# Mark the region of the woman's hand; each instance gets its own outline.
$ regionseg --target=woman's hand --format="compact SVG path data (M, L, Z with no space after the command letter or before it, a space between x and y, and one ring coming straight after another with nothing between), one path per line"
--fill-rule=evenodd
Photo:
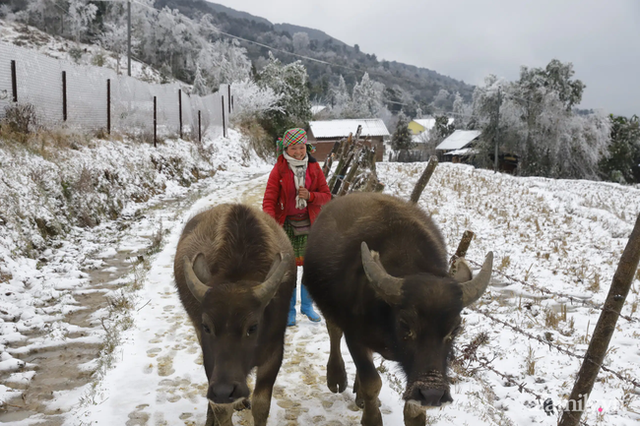
M308 200L309 200L310 196L309 190L301 186L298 190L298 195L301 199Z

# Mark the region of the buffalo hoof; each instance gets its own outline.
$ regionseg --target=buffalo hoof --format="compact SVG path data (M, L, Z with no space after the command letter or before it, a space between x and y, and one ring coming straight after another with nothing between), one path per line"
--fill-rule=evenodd
M409 401L405 403L403 414L405 426L424 426L426 422L426 408L412 401Z
M376 410L366 410L363 412L363 416L361 420L361 426L383 426L381 414L379 410L375 409Z
M247 409L251 409L251 402L249 399L245 398L236 402L233 407L236 411L241 411Z
M333 365L336 363L329 362L327 366L327 384L329 389L334 393L342 393L347 389L348 383L347 377L345 369L344 363L341 359L338 365Z

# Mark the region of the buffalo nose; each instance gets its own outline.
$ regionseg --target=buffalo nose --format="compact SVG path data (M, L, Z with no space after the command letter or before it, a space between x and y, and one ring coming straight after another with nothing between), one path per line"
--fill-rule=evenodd
M434 389L420 389L420 394L422 398L421 402L423 406L441 406L442 402L447 402L441 400L444 394L444 390Z
M241 395L240 387L238 383L215 383L210 386L207 394L207 398L215 403L220 404L231 403L242 397L245 397L249 395Z

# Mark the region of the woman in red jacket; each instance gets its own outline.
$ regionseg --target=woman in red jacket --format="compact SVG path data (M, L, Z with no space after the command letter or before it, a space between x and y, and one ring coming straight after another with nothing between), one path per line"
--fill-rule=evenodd
M283 137L278 139L278 155L276 164L270 174L263 200L263 210L274 218L284 229L291 241L295 253L297 266L303 266L308 231L318 215L322 206L331 200L331 194L322 171L316 159L309 154L316 149L307 142L306 132L298 127L286 131ZM313 309L312 300L305 287L301 285L301 312L314 322L320 321L320 317ZM288 325L293 326L296 322L296 292L294 291L290 306Z

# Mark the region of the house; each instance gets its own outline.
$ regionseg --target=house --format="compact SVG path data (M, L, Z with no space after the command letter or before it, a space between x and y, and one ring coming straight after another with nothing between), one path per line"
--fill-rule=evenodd
M435 127L436 119L432 117L426 117L428 118L415 119L408 123L408 127L412 134L413 135L419 135L424 132L428 131ZM454 118L449 118L448 123L450 126L454 122Z
M464 158L474 153L473 147L474 143L478 140L482 132L478 130L456 130L446 138L436 147L436 152L443 157L444 161L459 162Z
M320 119L327 118L329 117L331 113L331 109L329 106L321 105L313 105L311 108L311 113L314 119Z
M387 128L382 119L338 119L340 120L311 121L309 124L310 129L308 133L308 141L315 146L317 150L314 155L319 161L323 162L337 141L347 137L351 133L355 136L358 126L362 126L360 137L364 139L367 145L375 147L376 151L376 160L381 161L383 157L384 151L383 141L391 136Z

